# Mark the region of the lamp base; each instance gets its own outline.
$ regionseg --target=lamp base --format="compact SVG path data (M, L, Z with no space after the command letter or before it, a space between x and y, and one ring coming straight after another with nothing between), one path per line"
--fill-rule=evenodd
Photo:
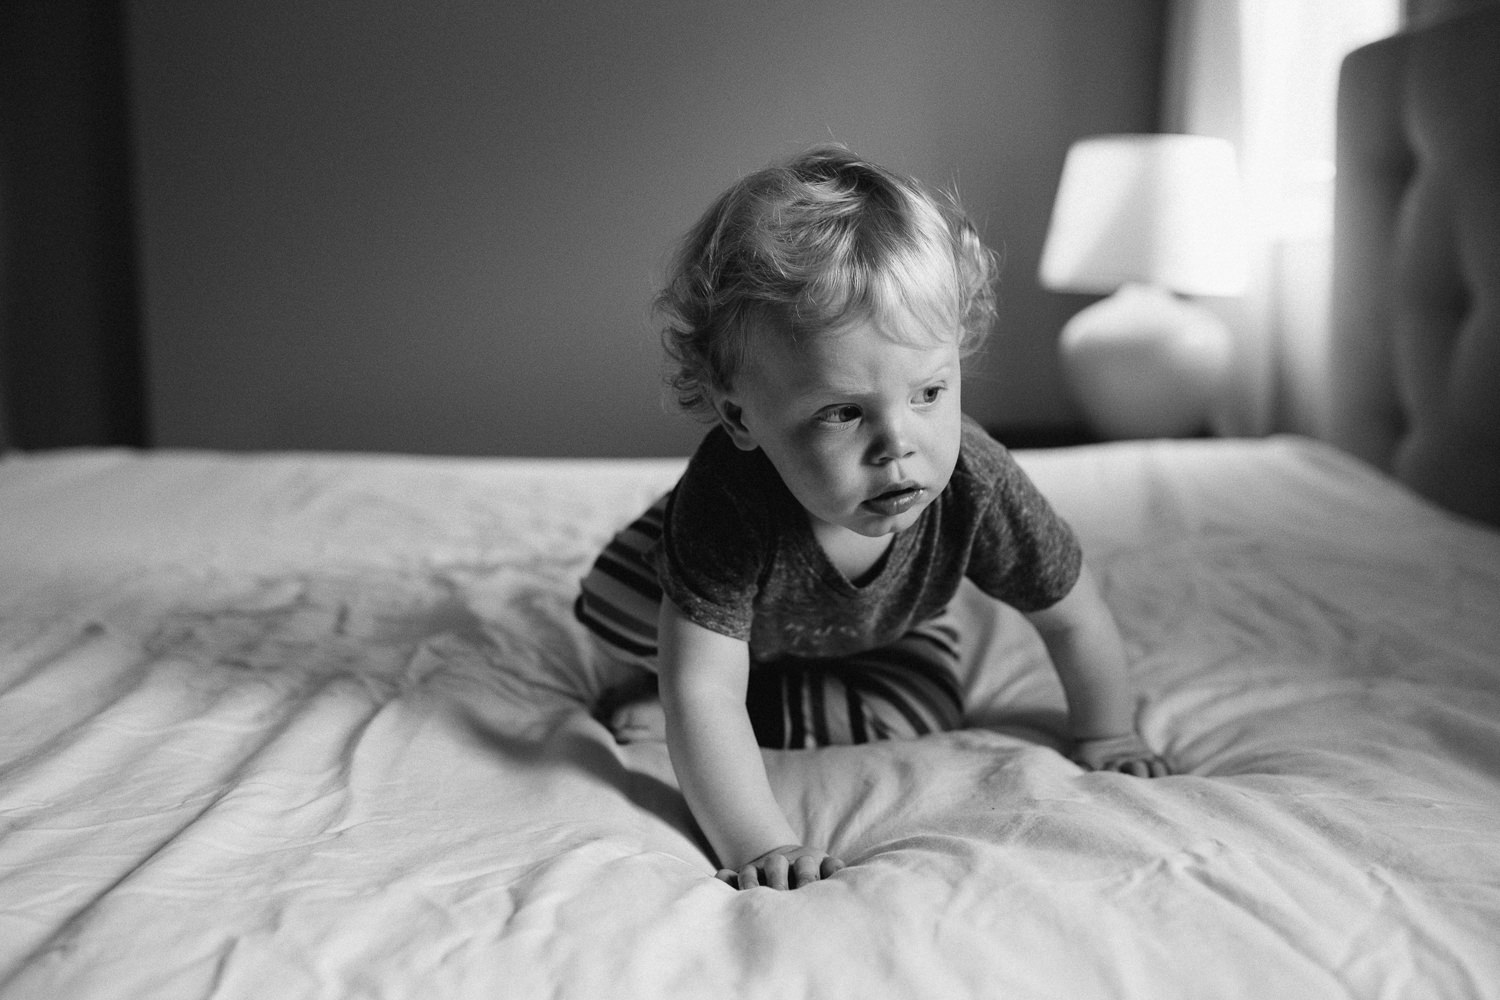
M1160 287L1131 284L1076 314L1063 329L1059 343L1064 373L1090 428L1101 437L1112 439L1192 436L1210 430L1227 378L1233 345L1226 325L1215 314Z

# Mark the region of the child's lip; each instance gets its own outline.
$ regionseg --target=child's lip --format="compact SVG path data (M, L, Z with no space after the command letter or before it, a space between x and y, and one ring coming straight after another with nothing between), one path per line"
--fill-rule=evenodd
M884 516L893 516L906 512L922 500L927 491L919 484L912 482L902 482L876 496L863 502L863 506Z

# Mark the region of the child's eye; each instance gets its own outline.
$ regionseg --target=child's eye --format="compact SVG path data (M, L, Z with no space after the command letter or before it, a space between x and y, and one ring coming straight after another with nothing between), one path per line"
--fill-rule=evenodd
M916 399L919 403L925 405L930 405L936 402L947 388L941 385L934 385L923 389Z
M831 424L842 424L851 422L858 419L862 414L858 406L845 404L827 407L819 411L815 418L820 422Z

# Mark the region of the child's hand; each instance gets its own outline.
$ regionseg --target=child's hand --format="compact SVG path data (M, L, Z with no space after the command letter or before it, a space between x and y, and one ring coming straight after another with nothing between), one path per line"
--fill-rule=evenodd
M1139 736L1133 732L1121 736L1079 740L1074 750L1072 760L1091 770L1107 770L1140 777L1160 777L1172 774L1169 765L1149 748Z
M846 867L844 862L821 851L796 844L790 844L775 848L748 862L737 871L721 868L715 877L733 887L747 889L763 885L771 888L784 890L799 888L829 877Z

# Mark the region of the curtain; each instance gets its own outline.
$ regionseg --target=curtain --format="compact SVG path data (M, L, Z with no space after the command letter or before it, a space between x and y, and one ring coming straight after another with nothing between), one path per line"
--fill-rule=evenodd
M1393 32L1399 26L1401 0L1170 0L1162 119L1165 130L1228 138L1237 148L1251 219L1251 283L1244 297L1204 302L1228 322L1236 337L1234 387L1216 421L1221 434L1260 434L1284 430L1318 434L1323 426L1323 348L1326 342L1331 239L1334 121L1337 74L1341 58L1355 47Z
M140 445L146 443L146 409L135 272L124 39L124 5L77 0L8 0L0 27L0 446L30 449L94 445Z

